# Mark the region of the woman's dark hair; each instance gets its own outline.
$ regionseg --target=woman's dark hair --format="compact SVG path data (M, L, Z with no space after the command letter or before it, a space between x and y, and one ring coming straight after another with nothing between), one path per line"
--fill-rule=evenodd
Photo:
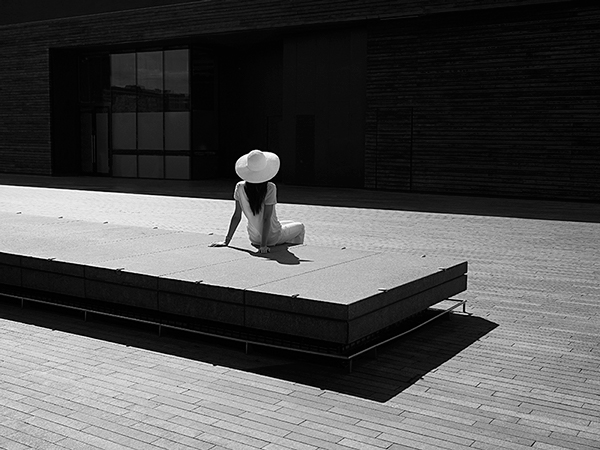
M266 196L267 190L267 182L259 183L251 183L247 181L244 184L244 188L249 201L250 207L254 215L258 215L261 211L263 202Z

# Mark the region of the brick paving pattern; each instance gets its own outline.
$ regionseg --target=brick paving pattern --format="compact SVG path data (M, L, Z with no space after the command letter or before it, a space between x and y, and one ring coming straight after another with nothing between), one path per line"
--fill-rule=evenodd
M284 352L255 349L248 354L238 345L170 333L159 337L154 329L106 320L83 321L77 314L0 301L0 449L392 449L598 449L600 443L600 204L590 204L434 196L280 186L278 216L303 221L307 226L307 244L454 257L469 260L469 289L458 297L466 299L471 316L458 315L434 323L383 348L376 358L371 355L358 360L352 373L331 362ZM234 183L147 183L110 180L0 176L0 213L45 216L183 231L222 237L232 210L231 193ZM162 191L173 195L147 195Z

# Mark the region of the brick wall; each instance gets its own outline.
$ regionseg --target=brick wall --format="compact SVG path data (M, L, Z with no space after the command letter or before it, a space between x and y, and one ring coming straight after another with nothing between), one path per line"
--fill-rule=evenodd
M422 191L598 199L600 189L595 174L600 166L597 129L598 105L598 7L595 2L536 0L491 0L487 1L407 0L399 2L358 0L270 1L189 2L178 5L0 26L0 172L51 174L49 48L131 45L179 40L231 31L276 30L365 21L369 23L365 184L369 188ZM529 8L493 9L526 4L535 5ZM490 15L474 10L492 10Z
M600 200L600 178L597 174L600 167L600 7L582 4L576 7L521 8L492 14L478 13L463 15L462 20L452 15L376 24L370 27L368 45L366 164L366 188L531 197L570 198Z
M31 41L17 29L4 30L0 29L0 169L5 172L42 174L50 172L50 109L49 94L48 53L46 49Z

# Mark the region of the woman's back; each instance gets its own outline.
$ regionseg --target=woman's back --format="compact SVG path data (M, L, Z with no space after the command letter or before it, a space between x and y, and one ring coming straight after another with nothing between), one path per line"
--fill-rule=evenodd
M254 214L246 190L246 181L241 181L236 184L234 192L234 199L240 202L243 212L247 219L248 223L247 227L250 240L254 245L259 245L261 240L262 226L265 205L273 205L273 210L271 220L270 235L267 239L268 245L275 245L279 239L281 231L281 224L278 219L275 206L277 202L277 192L276 185L271 182L266 182L266 193L258 214Z

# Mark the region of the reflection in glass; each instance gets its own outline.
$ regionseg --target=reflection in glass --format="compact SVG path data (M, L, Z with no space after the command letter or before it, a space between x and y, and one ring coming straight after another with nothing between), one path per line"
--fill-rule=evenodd
M137 177L137 155L113 155L113 176L118 177Z
M156 113L144 113L140 112L138 115L138 149L143 150L163 150L163 114L160 112Z
M164 178L164 160L163 156L153 155L139 155L138 159L139 169L139 178Z
M115 54L111 55L111 76L112 98L112 112L132 112L136 111L136 78L135 53L127 53L125 54Z
M184 111L180 112L165 112L165 150L185 151L190 150L190 116L189 112Z
M136 149L136 113L112 113L112 148L119 150L129 150Z
M191 145L190 49L176 49L175 50L135 52L110 55L111 68L110 73L110 84L112 93L111 124L112 175L116 177L131 177L185 179L190 179L190 158L189 153ZM203 81L213 83L214 63L201 69ZM86 92L90 90L89 86L84 84L81 90ZM102 159L101 166L105 170L107 161ZM170 152L165 159L165 150ZM210 89L210 97L214 90ZM86 94L86 100L91 95Z
M166 111L189 111L189 53L187 49L181 50L170 50L164 52L165 98L166 103L165 108Z
M137 73L138 95L138 111L143 112L156 112L163 111L163 68L162 51L155 52L143 52L137 54Z
M189 179L190 175L190 158L187 156L166 156L166 165L165 178L170 179Z

